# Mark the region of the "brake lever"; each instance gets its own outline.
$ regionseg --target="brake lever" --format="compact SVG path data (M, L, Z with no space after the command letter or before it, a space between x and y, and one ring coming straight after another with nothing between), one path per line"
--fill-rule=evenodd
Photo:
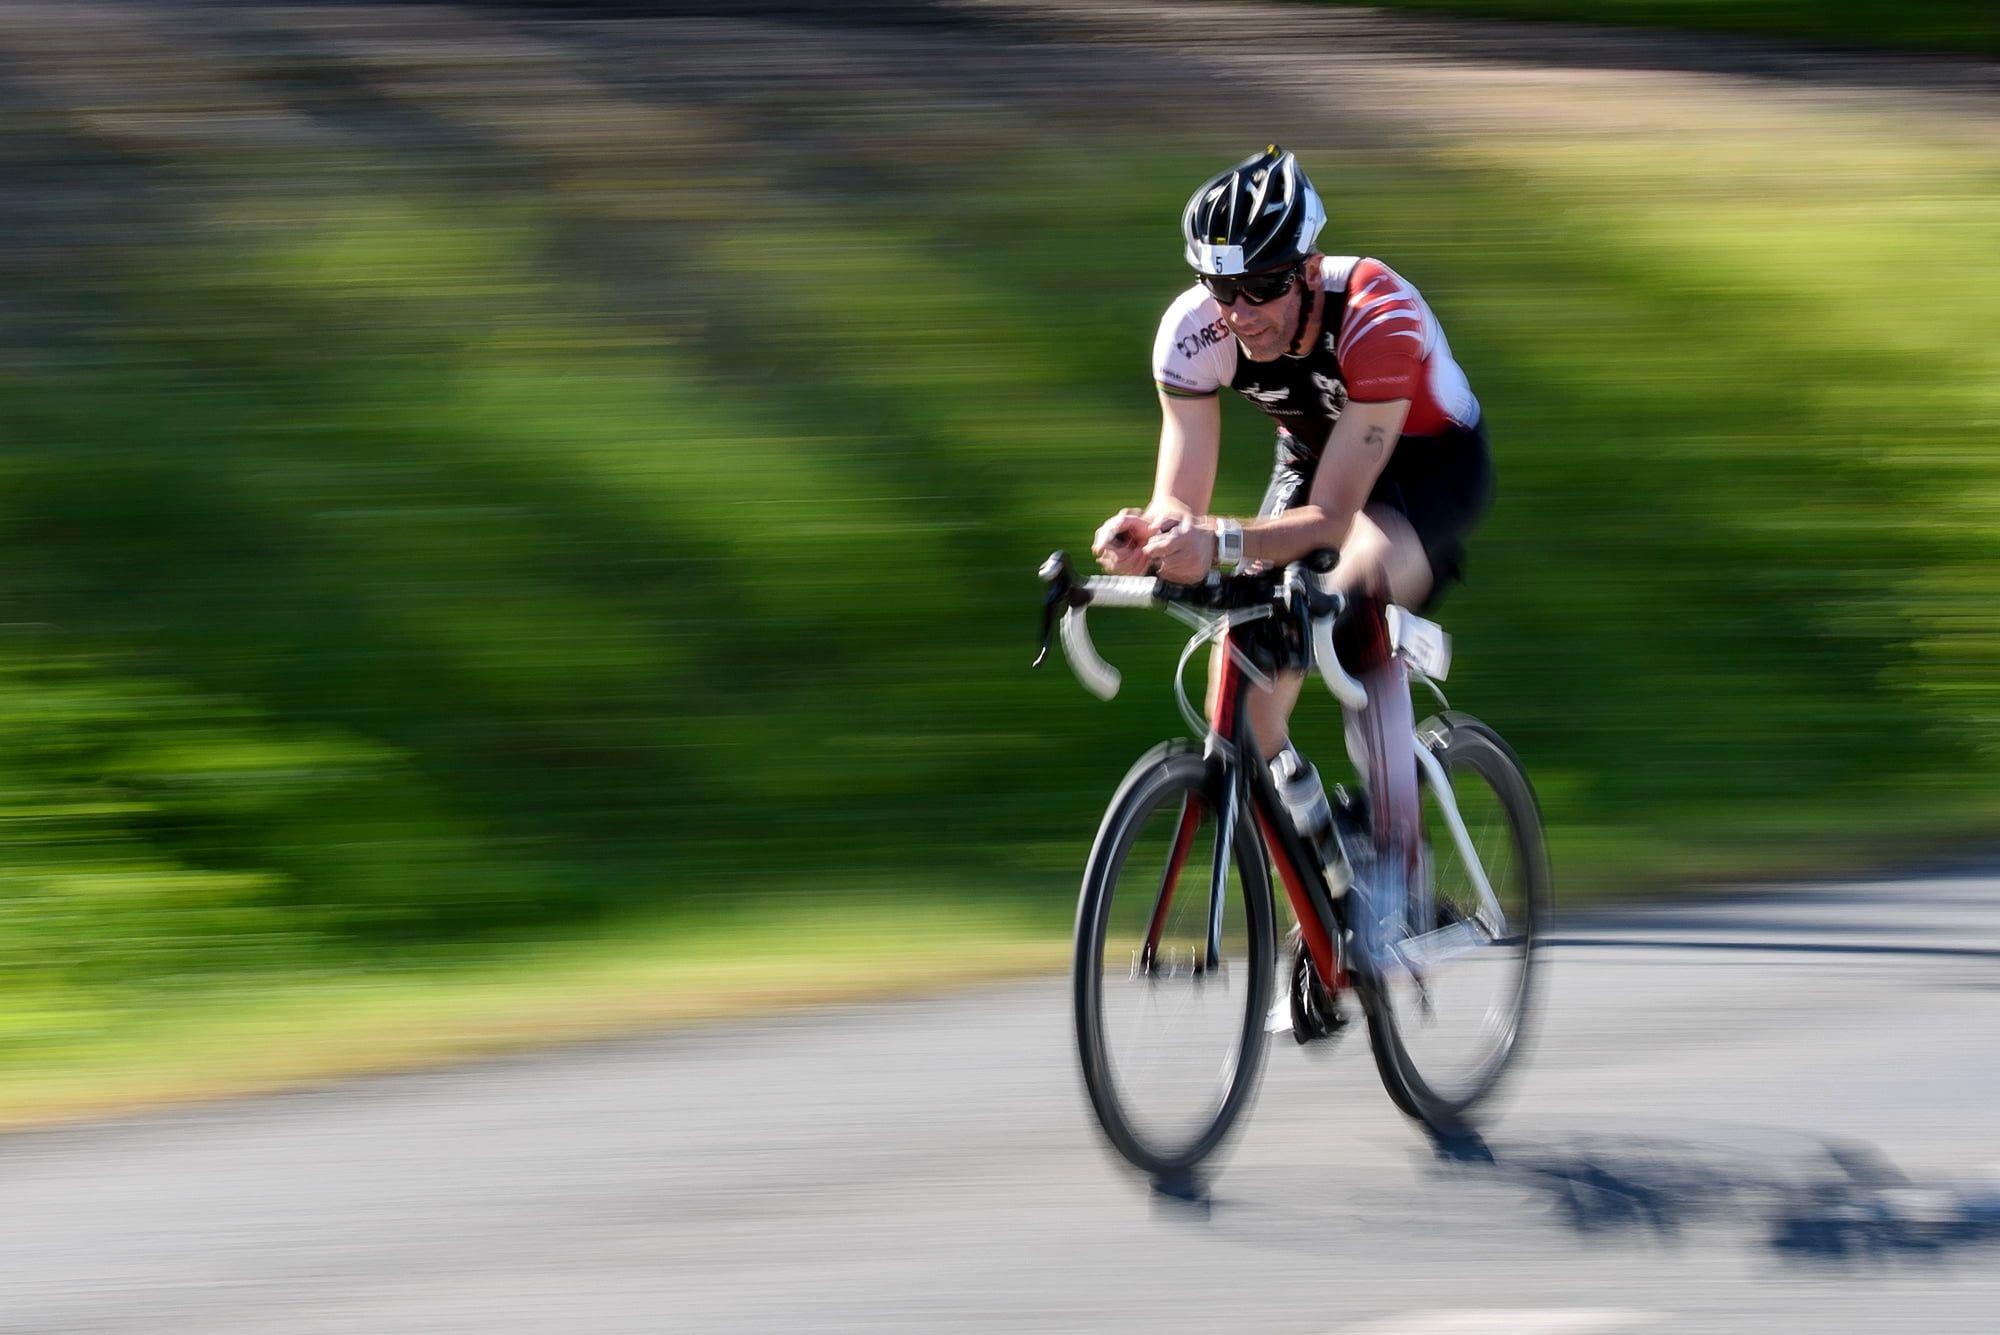
M1303 576L1297 584L1303 593L1306 611L1313 618L1329 615L1339 615L1344 609L1346 600L1341 593L1324 587L1321 577L1330 575L1337 566L1339 554L1336 548L1320 548L1310 553L1297 564Z
M1060 600L1058 595L1053 589L1045 599L1043 607L1040 648L1032 663L1030 668L1038 668L1043 665L1049 653L1054 633Z
M1054 637L1059 613L1074 607L1088 606L1090 596L1078 581L1065 551L1057 550L1048 557L1038 571L1039 577L1050 586L1044 601L1040 650L1030 667L1039 668L1046 660Z

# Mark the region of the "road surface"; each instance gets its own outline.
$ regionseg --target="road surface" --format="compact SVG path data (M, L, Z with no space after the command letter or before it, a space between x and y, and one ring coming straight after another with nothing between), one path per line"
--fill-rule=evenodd
M1214 1331L1992 1330L2000 1319L2000 880L1959 876L1689 901L1564 923L1554 937L1540 1042L1483 1144L1444 1158L1389 1108L1360 1042L1326 1054L1275 1043L1262 1096L1202 1210L1155 1197L1101 1150L1074 1071L1062 979L720 1027L0 1142L9 1231L0 1253L0 1331L1133 1331L1187 1321Z

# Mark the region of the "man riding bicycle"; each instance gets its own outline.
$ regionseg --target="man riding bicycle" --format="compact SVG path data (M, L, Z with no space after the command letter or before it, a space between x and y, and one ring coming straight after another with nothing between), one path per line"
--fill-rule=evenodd
M1343 643L1343 658L1367 690L1368 704L1348 725L1348 748L1376 806L1377 866L1397 881L1415 867L1419 846L1417 763L1407 742L1415 724L1402 662L1379 645L1379 602L1426 608L1460 572L1462 542L1491 502L1491 466L1479 405L1434 316L1416 289L1375 258L1321 255L1312 248L1326 217L1320 198L1292 155L1274 145L1208 181L1194 193L1183 214L1184 255L1199 279L1168 307L1154 345L1154 371L1163 417L1153 497L1145 510L1123 509L1101 525L1092 547L1105 571L1194 583L1212 569L1289 563L1323 547L1339 550L1333 583L1363 608ZM1225 386L1246 397L1277 424L1275 469L1258 515L1242 521L1209 513L1220 447L1220 390ZM1251 697L1250 717L1264 753L1284 781L1310 771L1287 741L1287 722L1304 678L1294 672Z

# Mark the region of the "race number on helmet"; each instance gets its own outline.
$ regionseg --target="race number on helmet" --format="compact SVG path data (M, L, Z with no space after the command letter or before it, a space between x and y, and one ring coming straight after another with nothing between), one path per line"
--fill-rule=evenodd
M1273 145L1204 183L1189 200L1182 219L1187 261L1200 275L1234 276L1295 261L1309 253L1326 217L1321 200L1292 153Z

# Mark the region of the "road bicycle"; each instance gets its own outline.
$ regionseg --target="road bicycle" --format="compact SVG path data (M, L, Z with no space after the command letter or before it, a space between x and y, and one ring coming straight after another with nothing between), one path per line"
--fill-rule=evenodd
M1531 1013L1536 936L1546 917L1551 881L1537 801L1518 759L1493 729L1448 705L1437 685L1449 664L1449 638L1434 624L1371 600L1348 602L1326 585L1336 554L1326 550L1280 570L1221 575L1187 586L1135 575L1080 578L1060 550L1047 560L1041 664L1058 624L1065 657L1084 686L1105 700L1117 693L1121 676L1096 651L1085 616L1091 607L1162 608L1195 627L1176 669L1175 691L1182 714L1201 741L1169 740L1143 754L1118 787L1099 827L1083 879L1075 930L1074 1015L1084 1083L1100 1126L1119 1154L1171 1190L1219 1149L1255 1094L1268 1032L1289 1029L1300 1043L1324 1041L1346 1025L1349 999L1365 1019L1376 1067L1394 1105L1438 1136L1462 1134L1521 1049ZM1247 693L1287 671L1316 671L1351 719L1368 698L1336 652L1336 626L1346 641L1357 628L1438 696L1442 710L1418 723L1413 739L1424 802L1419 869L1406 878L1375 875L1368 794L1337 790L1332 837L1307 838L1291 816L1252 732ZM1212 720L1194 709L1185 686L1186 667L1204 644L1222 644ZM1275 864L1293 917L1286 997L1275 993L1280 928L1270 885ZM1206 867L1206 893L1179 893L1182 871Z

